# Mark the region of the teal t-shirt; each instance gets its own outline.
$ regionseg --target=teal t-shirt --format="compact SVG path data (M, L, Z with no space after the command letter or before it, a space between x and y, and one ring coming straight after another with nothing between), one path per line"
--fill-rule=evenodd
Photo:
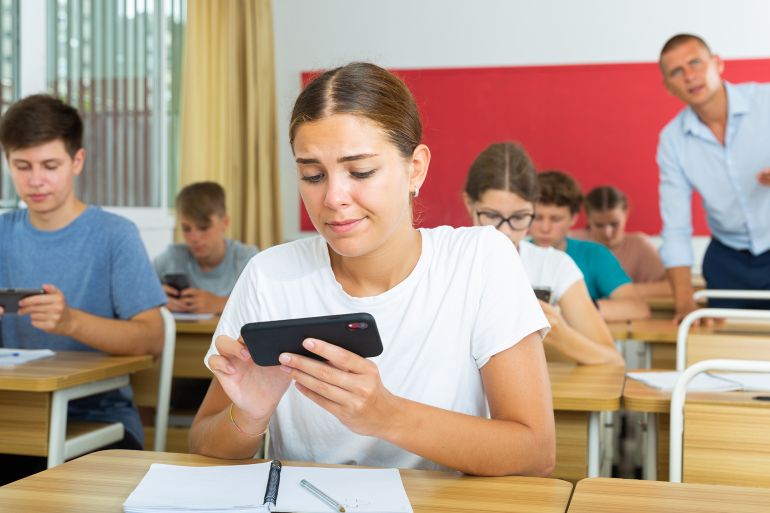
M594 242L567 238L567 245L565 251L575 262L583 273L586 285L591 298L595 301L609 297L616 288L632 281L621 266L619 262L609 249L602 245Z

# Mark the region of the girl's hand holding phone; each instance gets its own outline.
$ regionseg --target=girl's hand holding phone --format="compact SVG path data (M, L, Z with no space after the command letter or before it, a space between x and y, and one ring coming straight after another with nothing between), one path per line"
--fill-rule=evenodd
M240 410L253 419L264 419L266 424L291 382L291 378L277 366L269 367L261 367L255 364L241 338L236 340L224 335L220 335L215 342L219 355L213 355L209 358L208 363L228 397Z
M345 425L357 434L384 438L383 434L389 429L390 424L397 415L399 398L388 391L381 381L378 369L375 363L352 352L330 343L315 339L307 339L302 343L305 349L324 358L326 362L295 354L285 353L280 356L281 372L295 380L298 391L334 415Z

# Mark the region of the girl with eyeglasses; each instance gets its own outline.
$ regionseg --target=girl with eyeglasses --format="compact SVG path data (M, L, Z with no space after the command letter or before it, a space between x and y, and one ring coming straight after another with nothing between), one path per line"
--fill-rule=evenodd
M354 63L322 74L304 89L294 105L289 132L301 198L319 235L272 247L255 256L242 273L226 305L206 361L215 377L190 430L191 447L194 452L225 458L249 458L256 453L269 430L271 456L293 460L410 468L446 468L479 475L548 475L555 463L554 421L548 374L541 342L549 326L529 287L514 247L495 229L453 228L415 229L411 203L426 179L431 153L422 142L422 126L415 102L402 80L373 64ZM334 345L334 340L305 339L304 348L326 360L321 361L294 354L282 354L280 366L260 367L252 361L238 334L244 323L368 311L376 319L385 351L369 360Z
M549 359L566 359L581 364L624 364L624 360L616 348L610 331L590 298L581 272L573 260L565 253L554 248L536 246L525 239L535 214L534 208L538 197L538 183L534 165L523 147L516 143L506 142L492 144L478 155L469 170L464 193L464 199L469 213L475 225L491 225L506 235L516 247L528 277L540 300L540 304L551 325L551 330L543 342Z

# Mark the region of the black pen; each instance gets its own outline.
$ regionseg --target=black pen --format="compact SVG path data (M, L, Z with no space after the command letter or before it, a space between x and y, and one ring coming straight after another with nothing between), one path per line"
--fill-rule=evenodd
M272 504L273 509L276 505L282 465L279 460L273 460L271 463L263 504Z

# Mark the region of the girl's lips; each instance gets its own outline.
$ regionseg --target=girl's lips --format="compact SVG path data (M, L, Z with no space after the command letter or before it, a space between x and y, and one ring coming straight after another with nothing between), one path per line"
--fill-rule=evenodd
M28 196L28 197L31 201L36 202L44 201L48 196L47 194L33 194Z
M352 230L359 225L362 219L358 219L354 220L350 220L335 222L330 222L326 224L333 232L338 233L346 233Z

